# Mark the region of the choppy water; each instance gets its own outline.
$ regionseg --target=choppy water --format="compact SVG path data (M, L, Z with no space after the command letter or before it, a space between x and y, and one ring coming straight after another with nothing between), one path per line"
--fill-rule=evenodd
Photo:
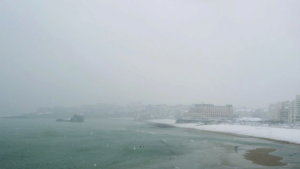
M288 164L277 168L300 168L300 145L288 144L254 138L220 134L184 129L162 126L137 121L110 119L106 119L98 120L88 119L83 123L63 123L55 122L55 119L0 119L0 169L26 169L39 168L43 169L64 168L96 169L100 168L111 169L147 168L160 169L166 168L173 169L188 169L209 168L213 169L230 168L272 168L254 164L243 156L247 150L258 148L267 148L278 149L271 154L277 156L284 158L281 162ZM234 146L240 146L236 152ZM297 153L297 155L291 155Z

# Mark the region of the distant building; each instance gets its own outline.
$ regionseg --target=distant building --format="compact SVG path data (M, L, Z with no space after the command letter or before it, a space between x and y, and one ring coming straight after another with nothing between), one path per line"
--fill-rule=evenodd
M280 112L280 121L283 122L288 122L288 113L290 105L290 101L286 101L282 102L282 108Z
M295 118L294 114L295 115L294 109L294 105L295 101L292 101L290 104L289 110L288 113L288 119L289 123L293 123L295 120L294 116Z
M288 121L292 123L300 123L300 95L297 95L295 100L294 100L291 102L289 108L290 106L288 113Z
M196 104L191 108L189 108L188 115L189 117L194 118L204 118L221 117L232 117L233 115L233 109L232 105L220 106L215 106L212 104Z
M282 102L277 102L279 103L271 104L269 105L268 118L273 121L279 121L280 117L280 111L282 107Z
M278 102L274 104L270 104L269 107L269 109L267 117L271 120L273 121L288 122L288 112L290 105L290 101L285 101L283 102Z
M254 109L254 110L251 116L251 117L264 118L266 118L268 111L268 109L264 108L258 108Z
M234 113L233 111L233 114L237 117L251 117L251 115L253 111L251 109L244 107L240 107L238 108L237 107L233 108Z

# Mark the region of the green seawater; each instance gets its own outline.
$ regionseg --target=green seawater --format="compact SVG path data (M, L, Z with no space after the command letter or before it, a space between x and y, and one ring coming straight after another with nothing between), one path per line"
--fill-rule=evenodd
M55 119L0 119L0 169L98 169L148 169L188 169L211 168L215 169L228 168L276 168L257 165L248 160L244 159L244 155L247 150L258 148L269 148L278 149L271 154L284 158L281 162L288 164L279 168L300 168L300 145L289 144L255 138L230 135L170 127L163 125L158 125L141 121L128 120L122 119L87 119L82 123L55 122ZM239 146L236 152L234 149L235 146Z

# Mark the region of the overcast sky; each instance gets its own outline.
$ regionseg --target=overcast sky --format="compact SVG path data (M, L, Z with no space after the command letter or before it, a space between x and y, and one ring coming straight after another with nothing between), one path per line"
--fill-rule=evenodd
M107 103L125 104L138 101L147 104L176 104L211 103L217 105L231 104L235 107L244 106L252 108L265 107L274 102L294 99L296 94L300 94L300 0L247 0L234 1L228 0L110 0L42 0L0 0L0 113L22 113L34 110L38 107L49 106L71 106L88 104Z

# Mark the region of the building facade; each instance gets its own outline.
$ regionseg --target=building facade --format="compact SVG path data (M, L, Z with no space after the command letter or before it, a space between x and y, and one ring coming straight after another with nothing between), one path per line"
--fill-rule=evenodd
M274 104L270 104L269 107L268 115L267 116L268 119L273 121L288 122L288 112L290 105L290 101L284 101L282 102L278 102Z
M195 104L193 107L189 108L188 115L189 117L194 118L209 118L224 117L226 118L234 116L233 115L233 109L232 105L219 106L215 106L212 104Z
M300 123L300 95L297 95L295 100L294 100L290 103L290 107L288 113L288 121L291 123Z
M268 115L268 119L272 121L280 121L280 112L282 108L282 102L278 102L274 104L270 104L269 107Z
M283 122L287 123L288 121L288 113L290 105L290 101L285 101L283 102L282 103L282 109L280 111L280 116L279 120L282 122Z

